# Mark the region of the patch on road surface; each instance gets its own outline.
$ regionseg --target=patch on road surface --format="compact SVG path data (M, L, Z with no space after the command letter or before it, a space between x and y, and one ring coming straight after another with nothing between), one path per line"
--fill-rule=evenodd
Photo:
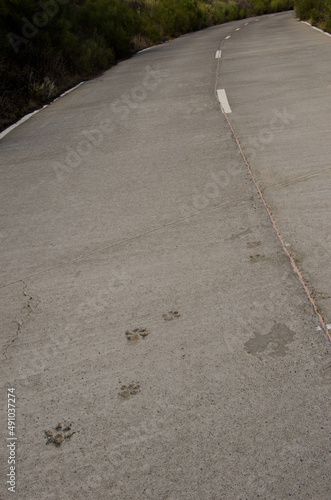
M57 447L60 447L64 442L66 440L70 439L76 431L72 431L72 423L65 425L63 423L59 423L55 428L51 428L44 432L47 439L46 445L49 444L53 444Z
M295 333L288 328L285 324L279 323L275 323L273 327L271 332L267 334L259 334L255 333L255 336L245 343L245 349L249 354L253 354L255 355L259 353L266 352L270 356L285 356L287 352L287 348L288 344L294 341Z
M169 321L174 319L180 317L180 315L178 311L170 311L166 314L163 314L162 317L163 317L165 321Z
M132 382L132 383L126 386L124 384L121 388L121 392L120 390L119 394L122 398L127 399L139 393L140 391L140 384L138 383Z
M137 328L131 331L130 330L126 331L126 336L129 342L132 343L136 343L140 342L141 338L145 339L144 338L149 335L150 332L145 328Z

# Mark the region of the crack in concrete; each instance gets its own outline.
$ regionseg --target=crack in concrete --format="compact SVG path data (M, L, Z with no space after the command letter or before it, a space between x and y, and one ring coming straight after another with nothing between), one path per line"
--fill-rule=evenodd
M143 237L148 236L154 233L175 225L180 224L194 218L206 215L224 208L225 207L230 207L237 203L249 203L251 198L243 199L241 196L228 202L221 203L221 204L211 208L206 209L185 217L182 217L166 224L163 224L153 229L148 230L133 236L106 246L94 250L88 253L79 256L69 261L58 264L51 267L45 268L28 275L23 278L1 285L0 284L0 289L2 289L20 282L38 275L46 273L55 269L59 269L95 255L117 247L122 246L130 242Z
M31 314L35 312L32 306L34 298L31 294L27 293L27 285L24 280L20 280L24 286L22 291L23 297L28 299L26 303L22 307L20 313L20 319L14 319L13 322L17 323L17 329L15 334L12 340L8 343L7 347L3 351L3 355L6 360L8 359L7 354L8 350L11 346L18 338L22 327ZM40 301L37 298L37 303L35 307L37 307Z
M303 181L310 178L315 177L328 171L331 170L331 166L327 166L320 169L315 170L315 171L304 174L301 174L290 179L286 180L283 182L271 185L264 188L264 192L268 191L266 190L274 189L282 187L287 187L301 181Z

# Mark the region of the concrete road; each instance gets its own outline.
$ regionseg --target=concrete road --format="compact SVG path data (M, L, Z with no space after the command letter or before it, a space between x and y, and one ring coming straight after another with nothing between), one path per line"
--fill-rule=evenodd
M6 474L10 474L9 455L16 463L11 477L18 499L34 500L233 499L328 499L330 490L329 406L331 365L329 337L323 328L330 320L330 187L329 131L331 39L294 19L292 12L232 23L192 34L140 53L62 98L1 139L1 343L2 469L0 499L13 498ZM9 405L15 405L16 427L6 432L7 390L11 388ZM218 89L224 89L233 113L223 114L216 96ZM293 267L307 284L305 290Z

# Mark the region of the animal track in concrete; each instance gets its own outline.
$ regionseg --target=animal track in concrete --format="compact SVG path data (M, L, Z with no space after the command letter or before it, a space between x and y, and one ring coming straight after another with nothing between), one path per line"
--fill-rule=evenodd
M294 341L295 333L288 328L285 324L279 323L274 323L271 331L267 334L261 334L255 333L253 338L249 339L245 344L245 350L250 354L257 355L258 353L267 352L269 356L285 356L287 352L288 348L288 344Z
M137 328L131 331L131 330L126 331L126 336L129 342L132 343L136 343L140 342L141 338L146 338L149 334L150 332L145 328Z
M254 241L250 242L247 242L247 247L249 248L253 248L257 247L261 245L261 241Z
M174 319L180 317L180 315L178 311L170 311L166 314L163 314L162 317L163 317L165 321L169 321Z
M132 384L127 385L123 385L119 394L122 398L127 399L139 393L140 391L140 386L139 382L135 383L134 381L130 383Z
M59 423L55 428L51 428L46 431L45 432L45 436L47 439L46 445L49 444L53 444L57 447L59 447L66 441L64 440L69 440L75 433L75 431L72 431L72 423L65 425L63 423Z
M250 263L255 263L265 260L265 255L255 254L257 255L250 255Z

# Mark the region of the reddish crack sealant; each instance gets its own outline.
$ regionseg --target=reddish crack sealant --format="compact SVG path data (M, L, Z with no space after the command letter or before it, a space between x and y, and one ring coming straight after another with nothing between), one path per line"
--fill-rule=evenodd
M296 274L304 290L310 303L311 303L315 313L329 340L331 341L331 333L328 328L327 325L319 311L314 299L311 294L309 289L293 257L287 248L284 240L280 232L268 206L260 188L256 180L239 140L227 115L222 109L224 115L226 120L235 140L246 165L249 173L256 188L267 212L273 227L284 251L289 258L292 268ZM219 74L220 63L220 59L218 59L216 75L215 90L215 95L217 99L217 86ZM222 47L223 43L222 41L220 48Z

